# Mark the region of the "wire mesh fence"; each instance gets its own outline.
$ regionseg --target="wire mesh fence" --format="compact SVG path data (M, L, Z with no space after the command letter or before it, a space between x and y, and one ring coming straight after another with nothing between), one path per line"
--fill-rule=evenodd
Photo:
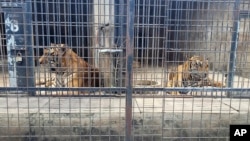
M116 0L20 0L0 0L0 103L0 136L1 140L122 140L165 140L219 140L229 140L229 124L249 124L249 58L250 2L246 0L139 0L132 1Z

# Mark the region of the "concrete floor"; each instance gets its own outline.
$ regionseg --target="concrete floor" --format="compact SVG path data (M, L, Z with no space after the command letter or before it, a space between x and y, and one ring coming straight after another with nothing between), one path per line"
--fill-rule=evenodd
M21 97L18 95L14 96L8 97L0 97L0 114L13 114L17 113L21 114L32 113L49 113L53 114L60 113L95 113L102 112L100 113L119 112L125 114L125 98L103 97L45 97ZM155 98L133 98L133 112L138 113L146 112L153 113L159 113L163 112L170 113L207 113L222 114L245 113L249 113L250 99L240 99L218 98Z

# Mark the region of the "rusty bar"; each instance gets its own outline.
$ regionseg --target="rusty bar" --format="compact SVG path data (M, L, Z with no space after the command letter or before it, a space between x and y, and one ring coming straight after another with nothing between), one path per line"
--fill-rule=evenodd
M125 82L127 90L126 93L126 138L125 136L126 141L131 141L132 139L132 96L133 90L132 86L133 86L132 82L133 74L133 66L132 68L133 60L133 55L134 37L134 17L135 5L135 1L133 0L129 0L127 3L127 19L126 38L126 66L127 70L126 75L126 82Z

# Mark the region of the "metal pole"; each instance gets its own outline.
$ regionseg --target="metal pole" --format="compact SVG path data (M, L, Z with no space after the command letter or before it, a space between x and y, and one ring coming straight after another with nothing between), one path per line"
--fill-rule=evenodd
M239 15L240 11L239 8L240 4L240 0L235 0L233 20L234 20L232 35L230 57L230 59L228 71L228 79L227 86L231 88L233 87L234 77L235 70L236 58L237 44L238 40L239 26L239 21L240 23L239 19L240 13ZM228 92L227 95L229 97L231 97L232 92Z
M26 24L24 28L25 28L25 41L24 45L26 46L27 64L26 72L27 80L27 87L35 87L35 81L34 64L34 57L32 33L33 33L32 18L32 4L30 0L26 0L25 8L24 9L25 13L24 18L24 23ZM29 95L35 95L35 91L31 91L30 90Z
M133 66L132 68L133 60L133 55L134 37L134 18L135 4L134 0L129 0L127 4L127 19L126 38L126 71L127 69L126 78L126 82L125 82L127 90L126 93L126 135L125 140L128 141L132 141L132 88L132 84Z

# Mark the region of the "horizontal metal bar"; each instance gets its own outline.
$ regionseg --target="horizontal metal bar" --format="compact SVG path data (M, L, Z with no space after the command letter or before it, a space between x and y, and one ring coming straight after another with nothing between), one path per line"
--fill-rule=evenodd
M123 50L121 49L99 49L98 52L101 53L112 53L123 52Z
M132 97L135 98L228 98L226 95L218 95L220 94L214 95L185 95L187 94L175 95L165 94L161 95L155 94L132 94ZM124 94L109 93L108 93L101 95L97 94L83 95L52 95L48 94L44 95L37 95L35 96L44 97L56 96L65 97L69 97L67 96L74 97L119 97L121 98L126 96L125 92ZM0 94L0 97L7 97L5 96L12 97L12 96L15 97L18 95L23 97L24 96L30 96L23 92L18 92L20 93L15 92L11 93L12 92L8 92L8 94ZM234 95L230 97L231 98L249 99L250 98L250 94L249 96L243 95Z
M66 87L61 88L57 88L39 87L0 87L0 91L125 91L127 90L126 87L114 87L110 88L106 87L83 87L75 88L77 87L71 88L64 88ZM249 92L250 90L250 88L210 88L192 87L183 87L167 88L161 87L153 88L146 88L142 87L140 88L136 87L138 88L133 88L133 91L141 91L145 92L150 91L188 91L202 91L207 92L224 91L243 92Z
M126 91L126 88L124 87L114 88L100 87L102 88L96 87L83 87L75 88L77 87L71 88L65 88L67 87L60 88L56 88L40 87L0 87L0 91Z

